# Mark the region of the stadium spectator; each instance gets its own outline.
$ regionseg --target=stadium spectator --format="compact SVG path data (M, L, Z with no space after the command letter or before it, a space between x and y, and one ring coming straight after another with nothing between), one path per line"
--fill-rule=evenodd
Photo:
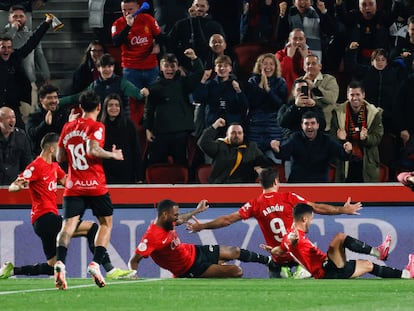
M359 10L348 10L345 5L343 0L336 0L336 15L340 22L344 24L347 30L346 47L356 48L358 51L357 55L358 63L369 65L370 63L371 53L377 48L381 48L388 49L390 37L389 32L389 28L393 22L391 12L387 12L383 10L377 10L377 4L376 0L359 0ZM353 67L346 64L345 68L349 70Z
M32 143L32 147L34 155L39 155L41 150L40 143L45 134L53 132L60 134L61 131L64 125L68 120L69 115L69 111L65 109L59 109L58 88L50 84L44 85L39 89L39 98L40 102L37 110L29 115L26 126L26 131Z
M38 100L37 96L38 94L38 90L37 85L48 84L50 81L50 74L49 67L42 48L41 43L39 43L32 52L24 58L22 63L25 73L31 84L31 105L29 106L21 104L20 110L22 111L24 121L26 122L26 119L29 113L33 112L37 106ZM27 41L33 33L31 28L28 27L27 23L27 19L24 7L20 5L15 5L10 8L9 18L9 22L5 27L5 35L12 37L13 49L20 49Z
M359 82L351 81L347 88L347 96L348 100L333 110L331 128L331 135L337 139L341 143L348 141L352 143L352 158L348 161L337 161L336 165L335 180L339 182L378 182L380 161L378 148L384 132L381 115L381 109L376 107L365 100L365 91L363 87Z
M243 0L243 7L240 25L240 42L254 42L268 44L273 44L278 21L276 14L278 10L277 5L277 1L273 0Z
M102 159L108 159L123 160L122 150L113 146L111 152L103 149L105 137L105 129L103 124L96 121L101 108L100 99L93 91L87 91L80 96L79 100L83 113L81 117L67 123L62 130L58 143L57 158L58 162L68 161L68 175L63 196L63 224L57 238L56 262L54 268L55 287L62 290L67 288L65 265L65 261L69 244L78 224L81 215L85 212L86 208L91 208L98 220L99 226L95 240L95 247L93 259L88 266L87 271L92 277L97 286L101 287L105 286L105 281L100 271L100 266L103 262L111 236L113 207L106 185L104 170L102 164Z
M234 122L240 123L244 122L248 106L248 101L246 96L240 87L239 83L232 74L232 60L226 55L216 57L214 70L217 76L213 79L209 80L211 70L205 72L198 86L195 90L193 94L195 102L202 103L205 107L205 126L207 127L220 117L226 120L227 124L230 124Z
M8 107L1 107L0 110L0 179L0 185L8 185L15 180L18 175L32 160L32 153L30 141L25 132L21 129L16 127L16 117L14 111Z
M283 130L280 126L277 120L277 115L280 108L286 102L288 93L286 82L281 75L281 69L280 64L274 54L269 53L260 55L257 59L254 67L252 76L248 80L246 91L249 105L247 120L247 140L256 142L259 148L267 156L275 163L281 163L274 156L270 146L270 141L274 139L281 141L283 138Z
M347 260L345 249L358 253L372 256L381 260L387 259L391 242L391 238L388 234L384 243L377 247L373 247L344 233L339 233L332 239L327 253L322 252L314 243L312 243L306 235L313 220L313 209L311 205L301 203L295 206L293 211L294 225L284 237L281 244L277 247L267 246L261 246L275 256L280 256L286 253L292 254L297 262L308 270L315 279L343 279L356 278L365 274L369 273L381 278L414 278L414 254L409 254L409 261L406 267L402 270L397 269L386 266L382 266L365 259Z
M153 0L152 2L153 4L154 16L163 33L169 33L169 32L177 21L188 17L188 9L191 7L193 0L182 0L178 1L164 0Z
M214 34L220 34L225 37L224 31L221 25L208 14L209 8L209 4L208 0L194 0L193 5L195 10L194 15L177 21L171 30L168 34L168 51L174 53L178 58L179 63L185 70L189 70L190 65L189 60L183 57L183 53L186 49L191 48L194 50L198 57L200 57L203 63L207 60L209 52L209 46L208 39Z
M326 127L321 129L323 131L329 132L332 115L332 112L337 102L339 94L339 87L336 78L332 75L321 72L322 68L322 64L320 58L316 55L311 54L304 57L304 67L305 75L298 79L305 79L308 83L309 88L313 98L318 99L316 103L321 106L324 114L324 118L326 122Z
M284 236L291 227L293 222L292 211L295 205L299 203L306 203L313 207L315 211L320 214L335 215L342 214L357 215L362 206L360 202L352 204L350 197L342 207L327 204L311 202L292 192L279 192L279 184L277 172L272 168L267 168L260 171L260 182L264 192L256 198L246 203L237 211L227 215L220 216L213 220L206 223L201 223L193 217L195 222L186 224L189 231L196 232L207 229L216 229L224 227L236 222L250 218L255 218L258 222L264 238L267 244L272 247L279 246ZM270 266L270 276L280 278L280 274L282 266L297 265L289 254L284 254L280 256L272 256L275 266Z
M155 221L150 225L129 261L129 268L137 271L139 262L145 257L151 257L159 266L172 272L175 277L198 278L219 278L230 277L234 278L243 276L242 269L234 264L228 264L224 262L237 259L243 262L255 262L268 265L270 258L238 247L215 245L198 245L181 243L177 233L175 227L182 224L198 213L203 211L208 208L207 201L201 200L196 209L190 212L183 214L179 214L179 208L178 204L170 200L163 200L157 204L158 215Z
M9 192L16 192L28 187L30 192L32 203L31 222L35 233L41 239L43 249L47 262L38 264L16 267L10 262L4 264L0 269L0 280L15 275L39 275L43 274L50 275L54 274L54 265L56 262L56 239L62 225L62 217L58 214L57 203L57 184L64 185L66 178L66 174L55 161L59 135L55 133L48 133L42 138L41 145L42 150L39 156L25 168L25 169L9 187ZM88 246L93 254L94 249L94 240L98 229L98 225L90 221L86 221L80 220L79 224L73 236L85 236L88 240ZM118 268L114 268L107 253L106 254L102 264L107 272L107 278L116 279L135 275L134 271L122 270Z
M95 40L90 42L84 53L80 64L73 74L72 81L72 93L77 93L82 91L94 81L99 78L99 72L97 67L97 63L102 55L106 53L106 49L104 45L98 41Z
M131 82L138 88L148 87L151 83L155 81L159 72L157 55L160 49L155 40L160 35L161 31L155 19L147 13L133 14L140 9L141 5L135 0L124 0L120 3L123 16L118 19L113 23L112 30L113 45L121 47L121 65L123 69L123 74L125 78Z
M290 183L313 182L330 182L329 177L330 163L337 159L348 160L352 151L352 143L346 142L342 145L319 129L319 124L318 117L315 113L308 111L302 115L301 128L303 130L294 132L285 143L281 144L280 141L272 140L271 145L272 149L275 153L276 157L287 161L291 159L291 171L288 180Z
M103 103L102 114L100 120L105 126L105 142L104 149L109 150L114 145L123 152L124 157L124 161L115 161L111 159L104 159L103 162L106 178L108 184L129 184L136 183L143 180L143 165L141 155L141 149L136 128L132 121L124 114L122 100L118 94L112 93L105 98Z
M407 74L413 73L414 67L413 69L414 53L414 15L408 18L407 23L407 35L403 39L399 40L397 46L391 50L390 54L390 58L392 61L401 62Z
M309 111L313 111L318 117L320 128L326 128L326 123L324 115L322 108L322 105L317 104L319 100L316 96L316 99L311 92L309 86L308 81L303 79L298 79L294 81L292 89L292 95L288 101L288 103L283 105L280 109L278 113L278 121L280 126L284 128L289 129L290 132L286 134L296 131L301 130L301 126L302 116L305 112Z
M8 21L9 11L12 5L22 5L26 13L27 21L27 25L31 30L32 26L32 13L33 7L36 9L40 9L44 6L46 1L40 0L15 0L11 1L5 0L7 1L1 1L0 4L0 25L6 25Z
M218 118L211 126L205 129L198 141L198 145L203 152L209 157L213 159L212 171L209 177L209 183L243 183L254 182L257 178L257 174L255 170L261 167L269 166L270 162L268 159L257 146L255 142L245 142L243 128L240 124L230 124L227 129L226 136L224 139L216 139L220 128L224 128L227 123L223 118Z
M225 38L220 34L213 34L209 39L209 44L210 50L208 55L205 61L205 70L214 69L215 63L215 59L220 56L227 55L229 51L227 49L227 43Z
M123 110L127 116L130 116L129 96L139 100L143 99L145 95L148 96L148 89L146 88L139 89L132 83L125 78L117 75L114 73L115 65L115 59L109 54L104 54L99 59L96 65L100 76L88 86L85 90L92 90L98 94L101 99L103 99L108 95L112 93L116 93L120 95L122 99ZM60 106L63 108L71 107L78 103L79 93L68 96L66 96L60 99Z
M282 43L286 42L288 33L294 29L302 29L306 37L306 41L313 54L317 55L323 63L327 56L325 53L329 39L325 41L325 38L330 38L336 31L336 24L334 19L331 14L328 14L328 10L325 6L325 1L315 1L315 9L312 5L312 0L294 0L292 6L288 8L288 3L283 1L279 3L279 24L277 37Z
M149 89L150 94L145 105L143 124L146 131L146 136L148 143L148 164L163 163L168 163L168 155L172 156L174 162L183 165L187 165L187 147L188 135L194 130L193 113L192 103L189 100L189 95L193 92L200 80L203 73L203 67L201 61L192 49L187 49L184 53L193 63L192 74L185 76L181 76L177 57L173 54L165 54L160 61L160 66L161 72L158 80L151 85Z
M27 92L24 90L30 90L30 81L28 81L23 69L23 60L37 45L48 29L54 16L50 13L42 24L41 23L28 40L20 49L14 50L12 38L4 36L0 38L0 107L7 106L14 110L16 118L17 126L24 129L24 122L23 122L20 110L20 101L30 102L30 96L24 96Z
M304 65L304 57L311 53L308 46L306 42L306 37L302 29L296 28L289 33L288 41L284 48L276 52L275 54L281 65L282 71L282 76L286 81L288 90L291 90L294 82L297 78L304 75L305 73L303 69Z

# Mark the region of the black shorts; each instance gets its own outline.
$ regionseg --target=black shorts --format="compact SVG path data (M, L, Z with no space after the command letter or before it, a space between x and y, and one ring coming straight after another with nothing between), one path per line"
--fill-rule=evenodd
M104 195L100 196L69 196L63 197L63 218L66 219L71 218L77 216L82 216L87 208L91 208L93 215L97 217L104 216L109 216L113 215L113 206L110 197L109 192Z
M329 259L323 263L323 269L325 270L325 274L324 279L349 279L353 274L355 272L356 262L355 260L350 260L346 262L343 268L338 268L332 260Z
M53 258L56 254L56 242L57 236L61 229L62 225L62 216L51 213L47 213L38 218L33 224L33 228L35 233L39 236L42 242L43 250L46 256L47 260Z
M201 276L212 264L218 264L219 259L219 255L220 245L195 245L196 251L196 257L194 262L190 269L184 274L179 276L181 278L197 278Z

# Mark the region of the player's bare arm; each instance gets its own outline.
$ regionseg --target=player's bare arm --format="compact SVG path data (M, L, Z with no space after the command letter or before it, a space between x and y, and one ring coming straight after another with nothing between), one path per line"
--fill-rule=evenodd
M351 203L351 199L349 196L346 202L345 202L343 206L335 206L327 204L321 203L316 203L310 202L307 204L311 205L314 210L315 213L327 215L337 215L341 214L356 215L360 215L359 211L363 208L361 202Z
M180 214L176 223L176 225L180 225L186 222L194 216L208 209L209 205L207 200L201 200L198 204L196 209L187 213Z
M138 270L139 262L142 260L143 256L135 253L130 257L128 264L129 269L137 271Z
M28 181L23 178L19 177L9 185L8 191L11 192L17 192L23 189L27 188L28 184Z
M285 253L280 247L280 246L273 247L268 245L262 244L260 244L259 247L264 250L267 251L272 254L276 256L279 256Z
M193 218L194 222L190 223L189 221L186 225L187 230L191 232L198 232L202 230L209 229L215 229L225 227L231 225L231 224L236 222L242 220L242 219L238 211L231 214L221 216L209 222L205 223L200 223L198 219L197 218L193 216Z
M88 154L98 158L107 159L124 160L123 156L122 149L116 149L115 145L112 146L112 150L111 151L107 151L100 147L99 142L95 140L91 139L87 140L87 152Z

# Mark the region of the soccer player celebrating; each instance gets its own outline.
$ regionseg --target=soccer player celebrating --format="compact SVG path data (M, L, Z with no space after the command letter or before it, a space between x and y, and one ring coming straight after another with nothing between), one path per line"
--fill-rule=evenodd
M99 228L95 240L95 248L93 260L88 266L88 270L97 286L104 287L105 281L100 271L100 267L106 252L106 248L109 243L112 229L112 222L113 208L106 184L106 180L102 163L102 159L108 159L123 160L122 150L113 147L111 152L103 149L105 137L105 126L100 122L96 121L101 109L100 98L92 91L86 91L80 95L79 102L83 112L82 116L65 124L60 136L58 144L57 158L58 162L68 161L68 175L63 196L63 226L58 236L57 243L57 261L54 268L55 284L58 289L65 289L67 285L65 275L65 261L70 240L74 233L80 218L86 208L91 208L99 223Z
M271 258L260 254L236 247L215 245L198 245L181 243L174 226L184 223L194 215L203 211L208 208L206 200L200 201L197 207L194 211L183 214L179 214L179 208L178 204L170 200L163 200L157 205L158 215L157 219L149 226L147 230L129 261L129 267L134 270L138 270L138 265L142 258L151 256L155 263L173 273L175 277L200 278L234 278L243 276L242 269L236 265L232 264L220 264L223 262L237 259L244 262L257 262L267 265L272 262Z
M389 235L385 247L379 248L372 247L365 243L343 233L338 233L331 242L327 253L325 253L318 248L310 241L306 235L313 219L313 208L307 204L301 203L296 205L293 211L294 225L287 235L284 236L282 242L279 246L272 248L271 246L261 245L261 247L269 251L275 256L279 256L285 253L290 253L300 265L303 265L316 279L342 279L355 278L367 273L384 278L414 278L414 254L410 254L408 265L402 270L376 264L368 260L346 260L345 248L358 253L367 254L383 260L387 259L391 241Z
M278 246L293 223L292 212L293 207L298 203L306 203L312 206L316 213L333 215L344 214L355 215L363 207L360 202L351 205L349 198L342 207L339 207L327 204L315 203L309 201L294 193L288 192L284 193L278 192L279 185L277 172L272 168L261 169L259 175L261 184L264 192L256 198L245 204L237 211L228 215L221 216L207 223L201 223L194 217L195 223L187 223L187 228L193 232L198 232L205 229L215 229L227 226L238 221L252 217L256 218L267 244L273 247ZM275 267L269 271L271 277L281 278L280 273L283 267L295 266L297 265L289 254L285 254L277 257L272 257L277 266L270 265L269 268ZM288 269L287 273L291 273Z
M59 135L55 133L48 133L42 139L40 145L42 151L38 157L31 163L26 168L9 187L9 192L17 192L27 187L28 185L32 201L31 220L35 233L40 237L47 262L38 264L19 267L15 267L11 262L6 262L0 269L0 279L8 278L13 275L39 275L43 274L50 275L54 274L53 266L56 262L56 238L62 226L62 217L58 214L57 201L57 184L65 185L66 174L55 161ZM73 236L85 236L88 240L88 246L93 254L94 248L94 241L98 228L98 224L88 221L80 221ZM107 253L102 264L107 272L107 277L113 279L127 277L135 273L133 271L127 270L127 271L112 267L113 266Z

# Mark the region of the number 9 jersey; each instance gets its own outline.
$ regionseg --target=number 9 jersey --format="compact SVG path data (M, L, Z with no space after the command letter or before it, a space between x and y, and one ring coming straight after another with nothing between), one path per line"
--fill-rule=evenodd
M65 187L64 196L100 196L107 193L106 180L101 158L94 157L87 154L87 146L88 140L94 140L98 142L100 147L104 148L105 136L105 126L100 122L89 119L78 118L66 123L62 130L58 144L58 146L65 149L68 166L68 175Z

